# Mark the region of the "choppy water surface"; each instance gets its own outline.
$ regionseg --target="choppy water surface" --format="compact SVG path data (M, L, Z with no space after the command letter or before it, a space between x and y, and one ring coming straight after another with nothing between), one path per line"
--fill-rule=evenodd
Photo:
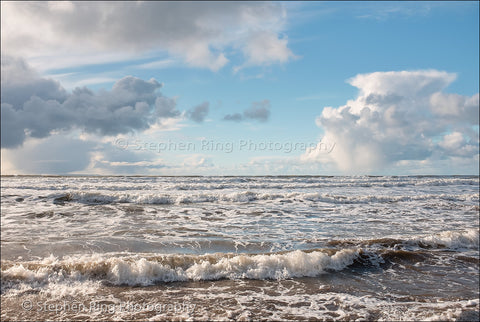
M452 320L478 317L479 306L479 180L477 176L350 177L52 177L19 176L2 178L1 246L2 320L77 319L187 319L194 320L221 319L414 320Z

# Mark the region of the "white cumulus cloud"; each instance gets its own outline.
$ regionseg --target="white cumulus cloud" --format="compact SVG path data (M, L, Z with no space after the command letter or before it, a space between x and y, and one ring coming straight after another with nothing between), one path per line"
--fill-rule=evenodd
M456 94L447 94L442 91L456 78L455 74L433 70L379 72L358 75L349 80L350 84L358 88L359 92L356 98L339 107L325 107L315 123L324 130L324 141L335 142L335 148L328 155L312 149L302 154L302 160L312 162L333 163L342 171L348 173L357 173L374 172L386 167L396 164L400 166L408 161L445 160L461 157L469 159L473 162L478 159L479 149L478 129L479 97L478 93L470 97Z

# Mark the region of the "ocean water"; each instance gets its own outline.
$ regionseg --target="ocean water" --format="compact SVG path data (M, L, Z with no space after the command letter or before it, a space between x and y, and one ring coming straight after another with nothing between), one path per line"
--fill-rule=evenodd
M1 188L1 320L133 320L476 320L479 309L479 178L475 176L326 177L318 176L216 177L122 177L2 176Z

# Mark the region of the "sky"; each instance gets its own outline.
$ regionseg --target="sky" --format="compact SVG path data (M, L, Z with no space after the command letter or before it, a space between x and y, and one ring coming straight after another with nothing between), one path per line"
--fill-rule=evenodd
M138 1L134 2L17 2L1 1L1 174L171 175L406 175L479 174L479 1L377 2L181 2Z

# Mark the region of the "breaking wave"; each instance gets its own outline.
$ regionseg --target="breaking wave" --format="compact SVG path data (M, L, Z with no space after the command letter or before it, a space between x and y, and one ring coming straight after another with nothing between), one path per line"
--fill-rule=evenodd
M408 249L412 247L417 247L421 249L446 249L450 250L467 249L479 249L479 230L474 228L461 231L447 231L436 234L432 234L427 236L420 236L407 239L381 238L366 240L337 240L329 241L326 245L346 247L344 246L368 247L377 246L398 249Z
M363 204L375 202L382 203L392 203L427 200L462 201L478 202L479 198L478 194L463 194L459 195L447 194L442 194L436 195L430 194L406 196L356 195L338 195L327 193L300 193L296 192L288 193L270 193L249 191L226 193L200 193L196 194L188 193L183 194L153 193L128 193L120 192L110 193L76 191L58 195L58 194L50 196L54 203L76 202L90 204L128 203L141 204L187 204L223 202L245 203L258 201L271 200L282 202L306 202L310 201L337 204Z
M156 254L98 254L67 256L60 259L52 255L41 260L20 262L16 261L2 261L2 287L10 282L45 283L55 281L72 280L98 280L115 285L140 285L144 286L167 282L231 279L273 279L277 280L300 277L312 277L344 270L350 267L376 267L393 262L408 260L416 262L432 258L435 255L424 248L441 248L450 247L450 251L456 248L478 248L479 231L475 229L462 232L445 232L440 234L406 240L392 239L375 239L363 241L333 241L328 244L342 247L261 254L248 254L218 253L201 255L181 254L160 255ZM478 258L465 258L466 262L478 264ZM415 244L419 249L408 249Z

